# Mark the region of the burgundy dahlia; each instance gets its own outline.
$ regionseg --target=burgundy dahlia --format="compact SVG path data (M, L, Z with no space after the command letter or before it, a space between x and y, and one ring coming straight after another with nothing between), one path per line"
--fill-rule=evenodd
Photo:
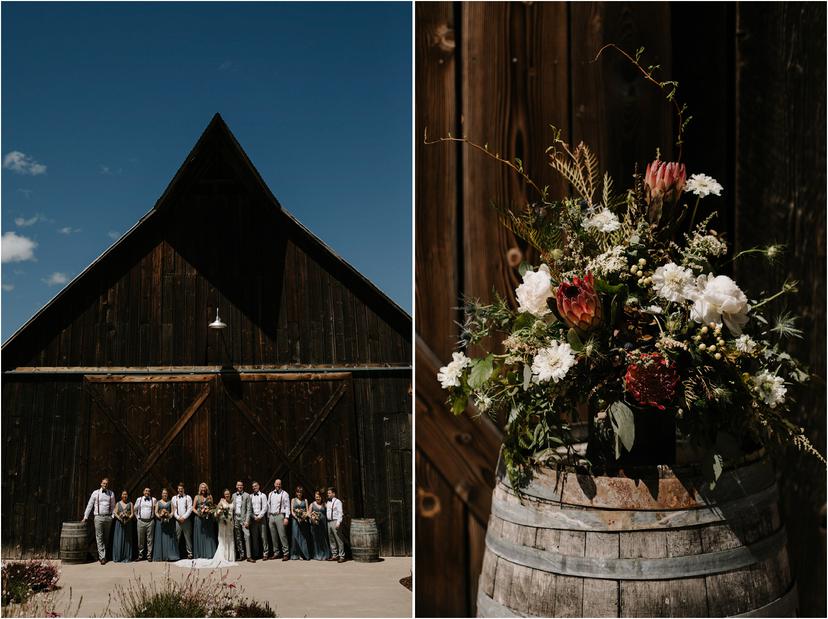
M559 314L566 324L582 332L586 332L600 325L602 317L602 312L600 300L594 288L594 279L590 272L584 278L574 277L571 282L567 281L561 282L556 291L556 303Z
M658 353L643 353L632 363L628 365L625 377L625 388L640 405L653 406L661 410L665 410L667 404L674 399L679 380L679 376L675 364Z

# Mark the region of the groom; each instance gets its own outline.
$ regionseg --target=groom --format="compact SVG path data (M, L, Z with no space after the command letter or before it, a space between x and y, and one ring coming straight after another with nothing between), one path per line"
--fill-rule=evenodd
M234 536L237 560L241 560L245 559L249 562L254 563L255 561L252 557L250 542L250 532L249 528L252 515L252 505L250 495L244 491L244 484L241 480L236 482L236 492L233 496L233 514Z

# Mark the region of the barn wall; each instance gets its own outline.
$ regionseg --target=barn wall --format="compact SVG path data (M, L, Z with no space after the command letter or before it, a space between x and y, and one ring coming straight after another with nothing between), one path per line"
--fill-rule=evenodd
M774 241L788 243L789 251L774 270L747 263L734 274L756 291L789 276L802 282L790 309L804 315L805 340L792 343L792 350L809 361L816 377L797 417L816 445L825 450L825 75L825 6L818 3L640 3L632 2L458 3L419 3L416 8L416 136L463 135L509 157L520 157L532 177L556 196L567 190L545 162L544 150L552 138L546 125L555 124L569 141L583 140L596 149L601 164L622 187L628 183L634 162L645 164L660 146L664 159L672 154L672 118L660 94L612 51L592 62L602 44L613 42L630 51L645 46L645 63L662 65L666 76L679 82L679 99L688 104L691 116L683 158L690 173L705 172L725 185L716 225L737 250ZM488 474L497 458L497 428L477 418L451 416L435 377L437 368L449 361L458 336L459 300L464 295L490 300L493 290L512 301L520 273L507 265L506 252L517 247L532 261L524 243L502 227L488 204L526 201L528 192L514 174L474 151L454 144L425 145L416 144L417 392L416 403L417 585L418 616L472 616L493 475ZM799 566L800 614L811 616L825 615L825 564L824 525L825 471L818 463L787 453L780 462L792 565ZM430 569L439 560L444 569Z
M307 469L306 478L285 472L285 482L312 480L318 484L346 465L354 470L353 494L347 497L346 509L352 517L377 517L384 554L411 554L411 367L410 318L276 205L222 123L214 120L152 213L3 346L3 493L15 499L3 501L3 553L57 552L61 521L78 519L85 498L101 475L112 475L113 486L173 483L180 474L191 487L204 477L215 490L240 476L265 482L275 467L273 441L258 443L255 416L271 436L282 434L296 439L322 405L275 384L255 389L243 382L236 386L249 413L241 412L224 387L232 372L208 378L209 396L157 465L141 480L134 479L136 468L154 446L134 443L160 441L201 387L182 384L174 388L154 378L134 389L91 384L83 375L105 370L186 373L187 369L278 368L319 374L335 368L349 368L347 396L332 415L352 419L325 443L325 431L311 441L299 464ZM105 448L88 447L90 435L111 441L112 467ZM219 332L208 329L217 308L229 328ZM241 453L243 448L264 450L261 459ZM237 464L216 461L225 453L236 454ZM124 422L107 420L103 407ZM333 441L348 453L332 452ZM227 452L220 438L233 443Z

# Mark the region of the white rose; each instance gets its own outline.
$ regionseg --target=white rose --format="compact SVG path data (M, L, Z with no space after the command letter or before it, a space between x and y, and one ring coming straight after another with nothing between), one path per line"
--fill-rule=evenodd
M696 281L696 290L693 294L694 303L691 312L691 316L697 323L706 323L710 322L719 323L724 322L733 335L741 335L742 328L748 321L747 314L750 308L745 295L730 277L722 275L716 276L710 275L700 275Z
M448 365L441 368L438 372L437 377L443 389L462 386L460 380L464 369L471 364L471 360L461 352L452 354L453 360Z
M547 301L554 293L548 266L544 264L539 267L538 271L526 271L523 276L523 282L515 291L518 304L518 311L532 314L538 317L542 317L550 313Z

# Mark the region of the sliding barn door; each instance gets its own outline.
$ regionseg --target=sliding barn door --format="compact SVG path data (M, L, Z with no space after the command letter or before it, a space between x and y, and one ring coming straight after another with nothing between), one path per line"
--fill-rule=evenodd
M308 490L334 485L350 514L361 513L362 507L359 479L360 469L351 373L321 373L316 374L224 374L219 382L218 413L216 417L215 478L222 487L232 488L238 478L248 482L258 480L264 490L272 490L274 479L281 479L283 486L292 493L297 484Z
M194 494L200 481L209 481L213 467L212 435L214 376L162 376L108 375L84 377L84 386L88 433L80 444L81 471L76 492L82 510L86 498L104 476L110 477L110 486L117 494L125 488L134 500L146 485L152 488L154 496L160 496L163 486L171 490L180 481L184 481L190 494Z

